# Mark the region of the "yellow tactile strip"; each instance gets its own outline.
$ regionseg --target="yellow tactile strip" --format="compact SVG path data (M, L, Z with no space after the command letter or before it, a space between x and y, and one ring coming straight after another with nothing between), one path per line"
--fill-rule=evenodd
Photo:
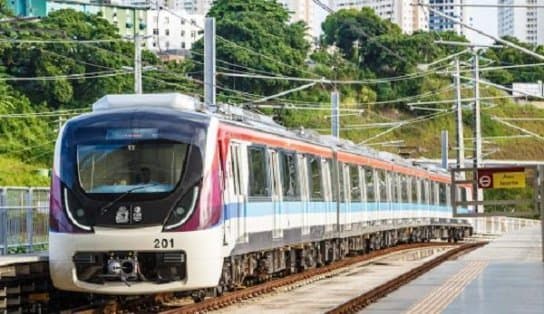
M406 313L408 314L431 313L440 313L462 292L464 288L484 270L489 263L486 261L471 261L457 273L451 277L439 287L430 293L420 301L412 306Z

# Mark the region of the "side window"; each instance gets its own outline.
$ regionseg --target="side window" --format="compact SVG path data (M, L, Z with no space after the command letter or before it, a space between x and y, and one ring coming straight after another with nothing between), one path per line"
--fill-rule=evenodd
M351 202L360 202L361 200L361 192L359 176L359 171L358 167L354 165L350 165L349 168L350 181L351 195Z
M401 190L402 198L402 202L404 203L408 203L409 201L409 190L408 192L409 186L409 181L408 183L409 177L405 175L401 175L401 186L402 192Z
M338 175L339 179L338 184L338 189L340 201L342 203L346 202L345 188L344 175L345 167L344 163L338 162Z
M379 201L382 202L387 202L388 200L387 194L388 194L387 190L387 186L386 177L387 174L385 170L378 170L378 183L379 197Z
M410 177L411 181L411 203L419 203L418 194L419 179L415 177Z
M309 184L310 200L324 200L324 196L322 190L322 184L321 163L320 158L315 156L307 156L308 166L308 174Z
M321 163L322 183L322 187L323 199L327 201L336 201L336 193L332 186L334 179L332 175L332 159L321 159Z
M446 205L447 202L446 201L447 198L446 193L447 193L446 184L440 183L438 183L439 187L439 204L442 205Z
M431 204L434 205L438 205L439 203L439 184L431 181L431 185L432 189L431 190L432 200Z
M300 190L299 183L297 179L297 173L298 173L296 156L294 153L284 152L279 152L279 161L281 173L282 187L284 199L300 199Z
M446 204L447 206L451 206L452 202L451 201L451 186L450 184L446 184L445 186L446 192L445 190L446 200Z
M249 196L259 197L263 197L270 196L269 181L267 168L266 150L262 147L248 147L249 175Z
M375 192L374 175L374 169L370 168L365 168L364 170L365 176L366 188L367 202L375 202L376 200Z
M424 182L424 195L425 195L424 199L424 203L427 204L431 204L431 187L430 181L426 180Z
M231 187L232 187L232 191L235 195L239 195L243 194L241 189L240 170L238 165L239 159L239 151L240 149L238 145L231 145L230 148L230 173L232 182Z

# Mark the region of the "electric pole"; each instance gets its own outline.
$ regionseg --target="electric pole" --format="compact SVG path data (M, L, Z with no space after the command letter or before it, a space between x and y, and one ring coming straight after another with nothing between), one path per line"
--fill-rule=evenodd
M339 108L340 96L339 92L335 89L331 94L331 133L333 137L339 138L340 124L340 116Z
M474 174L473 175L476 180L474 180L473 189L473 198L475 201L479 201L483 200L483 191L478 188L477 175L477 170L481 164L482 147L481 138L480 102L479 75L479 59L478 50L474 47L473 60L473 67L474 89L474 94L473 117L474 120L473 141L474 152L473 167ZM476 205L476 212L479 213L483 208L481 205Z
M135 47L134 48L134 84L135 94L142 94L142 72L141 49L141 35L135 33L134 38L134 43Z
M215 18L208 17L205 19L204 42L204 87L205 105L213 111L217 110L216 105L216 40Z
M456 89L456 127L457 149L456 155L457 159L457 168L464 168L464 137L463 132L462 109L462 96L461 91L460 68L460 62L458 56L455 60L456 75L454 81ZM460 173L464 176L464 172Z

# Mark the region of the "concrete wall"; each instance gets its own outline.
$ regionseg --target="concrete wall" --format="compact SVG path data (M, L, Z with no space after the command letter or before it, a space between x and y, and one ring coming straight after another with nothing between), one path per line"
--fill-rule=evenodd
M541 224L540 220L526 219L520 218L506 217L496 216L494 217L490 217L468 218L468 219L474 228L474 233L477 234L500 235L504 233L521 229L525 227L533 226Z

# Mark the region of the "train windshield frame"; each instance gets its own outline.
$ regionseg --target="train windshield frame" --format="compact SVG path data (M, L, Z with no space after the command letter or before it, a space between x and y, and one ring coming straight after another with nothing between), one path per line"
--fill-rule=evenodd
M171 192L179 182L184 171L186 159L190 144L166 141L149 140L126 143L77 144L77 164L79 184L83 191L88 194L121 193L164 193Z
M140 110L130 110L87 115L73 120L66 124L62 136L60 172L61 182L71 191L89 200L108 201L128 192L129 196L123 200L148 200L161 198L184 191L202 179L206 148L209 118L193 114L159 109L148 110L144 108ZM102 158L106 163L94 164L104 168L99 171L94 171L95 175L103 175L101 183L102 187L98 188L97 180L91 187L90 180L92 162L89 161L92 156ZM151 183L143 185L138 182L147 170L150 170ZM118 182L113 181L115 172L120 176L125 176L126 184L119 178ZM112 171L111 175L106 171Z

